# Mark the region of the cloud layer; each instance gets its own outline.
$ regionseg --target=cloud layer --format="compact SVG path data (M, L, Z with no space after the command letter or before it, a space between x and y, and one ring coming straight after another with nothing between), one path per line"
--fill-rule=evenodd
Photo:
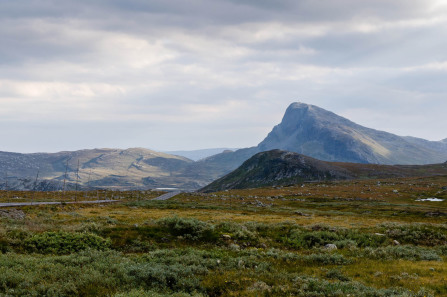
M346 0L327 1L283 0L278 1L258 0L165 1L121 0L96 1L17 0L0 2L0 134L3 140L1 150L28 152L68 150L97 147L147 147L161 150L190 149L212 147L243 147L256 145L281 118L286 107L295 100L321 106L367 126L403 135L410 135L436 140L447 138L447 84L447 5L441 0L424 1Z

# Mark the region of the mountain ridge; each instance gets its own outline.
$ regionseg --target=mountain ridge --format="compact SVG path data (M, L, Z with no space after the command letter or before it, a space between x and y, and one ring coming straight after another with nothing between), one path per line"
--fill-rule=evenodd
M300 154L276 149L268 151L257 153L232 172L216 180L198 191L203 192L215 192L234 189L256 188L270 186L285 186L299 184L305 182L319 182L323 181L357 179L386 178L423 176L442 175L447 176L447 162L443 164L419 165L386 165L354 163L332 162L323 161Z

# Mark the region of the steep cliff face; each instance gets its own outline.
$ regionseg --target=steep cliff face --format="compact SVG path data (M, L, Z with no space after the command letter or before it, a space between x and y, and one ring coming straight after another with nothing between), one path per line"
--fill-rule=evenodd
M387 164L420 164L439 163L447 158L447 146L445 142L436 142L410 137L402 137L393 134L364 127L316 106L300 103L293 103L288 108L280 124L276 126L258 146L260 151L265 151L273 149L281 149L299 153L323 160L330 161Z

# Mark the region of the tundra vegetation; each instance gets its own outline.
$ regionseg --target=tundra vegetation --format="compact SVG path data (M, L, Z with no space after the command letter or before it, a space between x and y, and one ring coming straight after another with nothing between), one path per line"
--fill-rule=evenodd
M150 200L160 194L153 192L69 192L65 193L41 192L1 192L0 202L102 199L115 199L119 202L104 204L81 204L39 205L0 209L0 296L262 296L447 296L447 176L432 177L312 183L281 187L235 190L213 193L184 193L166 201ZM438 198L443 201L420 201L425 198Z

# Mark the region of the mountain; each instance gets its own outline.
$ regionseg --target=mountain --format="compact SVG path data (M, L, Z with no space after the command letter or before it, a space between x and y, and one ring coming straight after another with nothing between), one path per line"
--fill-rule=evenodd
M219 174L223 175L235 169L251 156L259 152L279 149L298 153L322 160L329 161L381 164L430 164L444 162L447 158L447 139L440 141L433 141L412 137L404 137L364 127L331 112L313 105L297 102L291 104L287 109L281 123L274 127L264 140L255 147L235 151L232 155L224 154L217 155L200 161L192 166L199 168L220 168Z
M312 158L301 154L279 150L272 150L270 151L257 153L232 172L208 185L200 190L202 192L214 192L232 189L238 189L297 184L310 181L343 180L349 179L405 177L418 176L447 175L447 163L443 164L425 165L386 165L354 163L332 162L327 162Z
M441 163L447 161L447 139L440 141L430 141L418 138L397 136L393 134L364 127L319 107L302 103L293 103L287 109L282 120L258 146L231 151L227 150L195 162L190 159L181 156L164 153L140 148L123 149L98 149L69 152L24 154L5 152L0 152L0 170L4 175L0 188L6 188L6 175L7 173L9 187L32 189L49 189L53 188L60 189L65 176L66 165L68 160L66 184L69 186L78 182L81 186L123 189L141 189L163 187L179 187L189 189L197 189L206 185L239 167L242 163L257 153L277 149L299 153L324 161L381 164L420 164ZM39 171L39 181L45 180L45 183L35 183L35 177ZM203 150L195 153L208 154L212 151ZM79 159L79 177L75 175Z
M439 163L447 158L447 144L440 141L436 142L412 137L402 137L389 133L368 128L361 126L346 119L316 106L300 103L293 103L288 108L280 124L276 126L258 146L261 152L273 149L281 149L299 153L323 160L332 161L381 164L422 164Z
M227 189L253 188L263 186L285 184L294 184L309 180L344 179L351 178L348 172L342 169L319 160L299 154L280 150L270 150L272 151L258 153L246 161L237 169L205 187L200 191L209 192L219 191Z
M4 152L0 152L0 169L6 174L1 179L5 180L7 173L9 189L15 188L20 189L33 189L36 177L38 174L38 181L47 180L52 182L43 185L39 184L38 188L62 188L66 170L67 174L66 184L75 184L78 180L80 185L100 188L135 189L140 189L162 187L183 187L195 189L209 182L189 178L182 173L193 161L183 157L171 155L141 148L132 148L130 149L98 149L74 151L70 152L24 154ZM79 176L76 175L78 164L79 160ZM6 188L6 182L2 182L2 188Z
M212 148L210 149L191 150L175 151L166 151L164 152L168 154L175 155L185 157L194 161L196 161L218 154L224 152L233 151L238 149L232 148Z

